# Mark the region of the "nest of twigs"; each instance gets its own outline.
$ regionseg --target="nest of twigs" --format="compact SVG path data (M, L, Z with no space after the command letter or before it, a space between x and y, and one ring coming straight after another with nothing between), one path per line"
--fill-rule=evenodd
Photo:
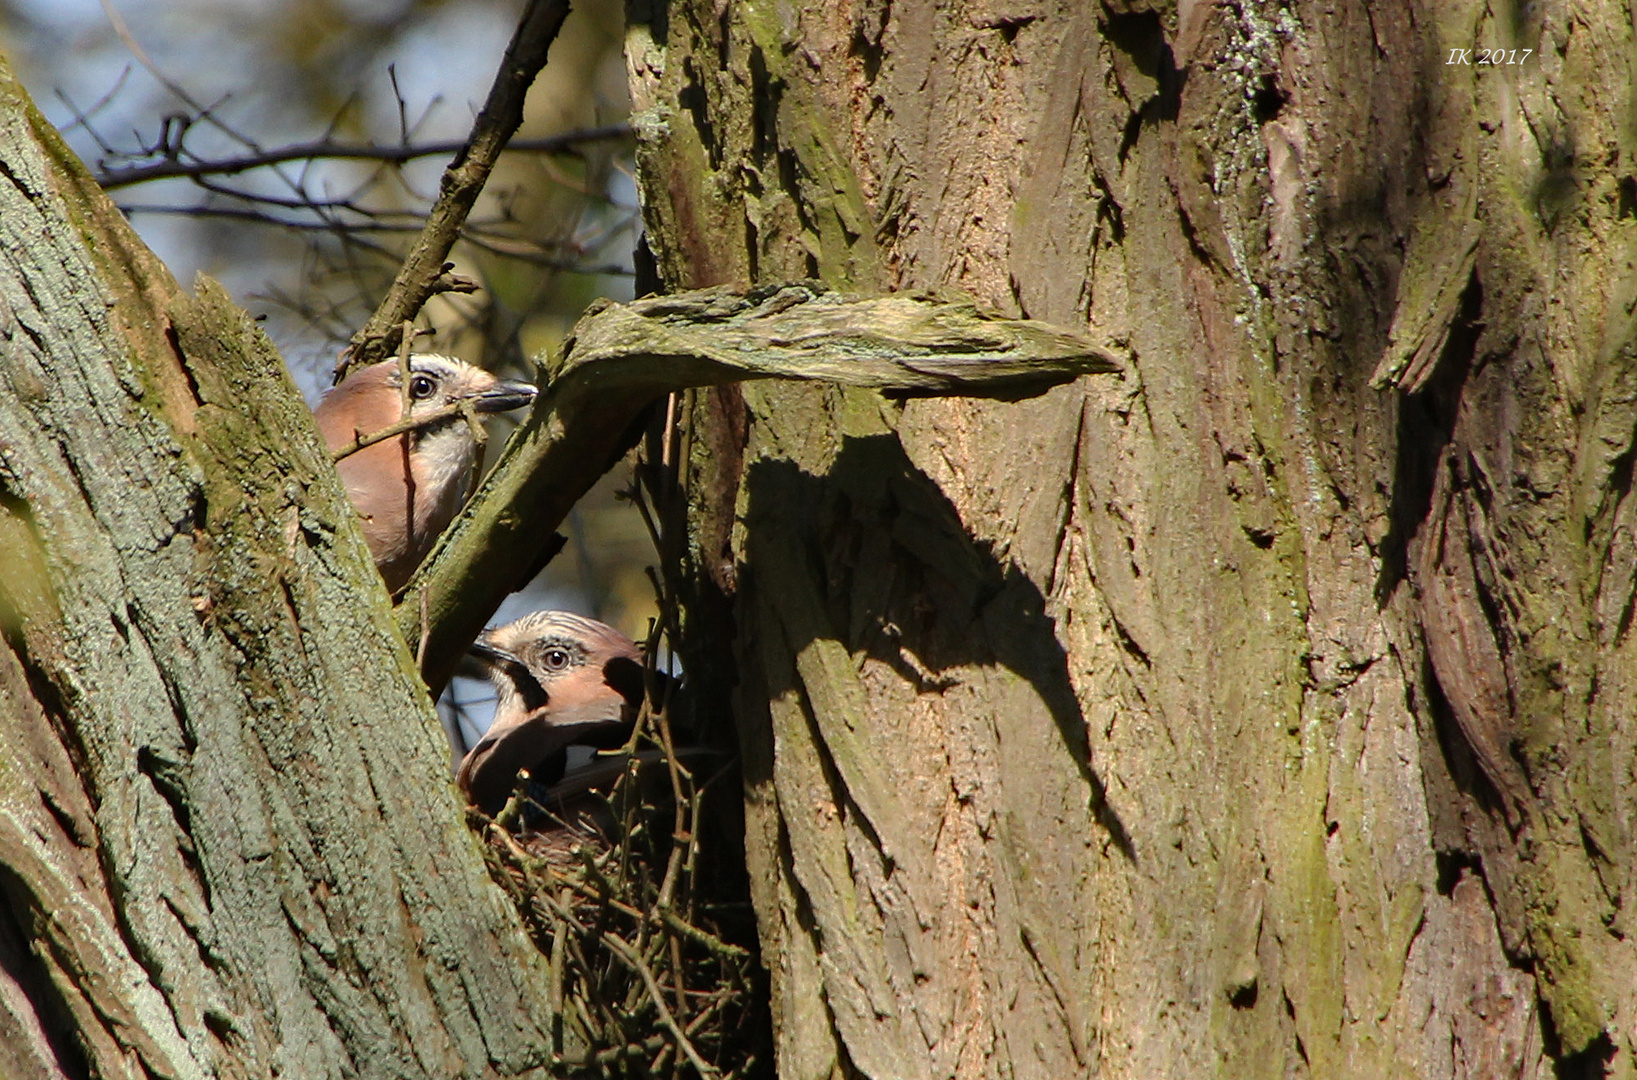
M493 876L510 894L549 963L551 1026L558 1075L633 1077L742 1077L758 1073L760 1041L753 1029L755 956L747 949L723 939L696 877L700 862L698 824L707 784L699 783L670 746L669 732L647 717L639 730L651 733L656 749L618 756L607 789L579 793L566 803L553 799L530 805L522 783L507 808L492 821L473 810ZM513 826L524 817L542 826L514 833Z

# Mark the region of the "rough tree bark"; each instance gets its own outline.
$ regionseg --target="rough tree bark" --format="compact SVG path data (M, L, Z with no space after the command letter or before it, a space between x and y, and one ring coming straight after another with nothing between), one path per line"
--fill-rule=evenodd
M140 242L0 64L0 705L0 1069L6 1077L423 1077L540 1075L551 1054L544 962L488 872L448 781L442 735L331 466L277 355L246 316L208 279L189 297Z
M310 420L269 343L210 280L185 296L0 69L0 660L0 1074L11 1076L510 1076L597 1069L586 1050L623 1062L629 1047L583 1045L607 1033L576 1021L560 993L566 927L555 929L551 970L491 882L442 765L441 741L406 641L416 641L437 685L538 552L653 398L680 387L750 379L816 379L904 394L957 393L1013 398L1120 367L1119 357L1082 336L927 297L847 297L807 281L740 293L713 291L593 308L548 370L549 383L478 498L414 582L395 619ZM708 1073L635 949L625 954L689 1061ZM655 1060L654 1040L640 1035L640 1060ZM620 938L592 931L618 953Z
M1634 433L1634 12L1618 3L1144 3L1140 0L807 4L634 4L629 50L648 241L671 289L813 276L856 291L955 286L1000 312L1086 326L1135 355L1123 383L1085 379L1023 404L887 400L868 391L761 385L696 392L685 411L694 675L737 703L746 769L747 840L783 1077L1632 1076L1637 975L1629 912L1634 870Z

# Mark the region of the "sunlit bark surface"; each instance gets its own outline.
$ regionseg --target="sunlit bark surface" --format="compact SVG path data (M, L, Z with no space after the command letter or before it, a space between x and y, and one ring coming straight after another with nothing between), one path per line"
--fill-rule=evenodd
M889 401L868 391L758 386L698 393L686 412L695 674L739 706L752 869L783 1077L1345 1076L1459 1078L1633 1075L1633 679L1633 271L1633 12L1619 5L982 3L727 4L679 0L638 16L628 39L649 243L670 288L816 277L856 291L953 287L1000 313L1079 326L1135 357L1123 380L1091 376L1023 402Z

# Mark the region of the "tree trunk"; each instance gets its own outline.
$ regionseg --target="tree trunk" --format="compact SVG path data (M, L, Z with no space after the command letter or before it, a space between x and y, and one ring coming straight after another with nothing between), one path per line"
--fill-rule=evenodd
M442 735L328 459L275 351L210 280L189 298L142 245L0 64L0 630L0 1072L9 1077L510 1076L535 1072L550 1059L543 960L486 870L448 780Z
M1633 12L1612 4L1483 5L1019 3L788 5L678 1L643 14L628 37L648 241L669 288L814 276L853 291L955 287L1002 313L1088 327L1135 357L1120 381L1092 376L1019 404L887 399L868 391L764 385L696 393L685 408L692 676L737 703L746 774L747 841L783 1077L1170 1076L1632 1076L1637 974L1628 908L1634 869L1633 503L1634 351Z

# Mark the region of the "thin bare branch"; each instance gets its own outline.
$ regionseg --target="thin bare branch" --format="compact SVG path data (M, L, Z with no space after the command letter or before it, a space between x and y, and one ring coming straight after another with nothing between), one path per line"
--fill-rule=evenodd
M416 241L390 289L369 321L354 335L335 372L338 383L352 363L368 363L389 355L396 346L397 327L416 316L434 292L448 255L502 150L520 125L527 91L546 61L548 51L569 11L567 0L530 0L502 61L486 103L476 119L469 140L444 173L439 196L420 238Z
M465 141L443 141L415 144L383 145L338 142L328 138L235 157L215 159L169 159L142 165L104 169L94 177L106 191L162 179L230 176L279 164L323 160L358 160L400 164L427 157L458 153L469 144ZM630 137L630 125L616 124L573 131L554 136L511 141L504 146L507 153L559 154L584 144Z
M260 149L255 144L214 117L211 106L202 105L182 86L167 75L149 56L111 0L101 0L101 6L111 27L130 53L167 91L194 111L197 118L206 120L226 135L253 150ZM164 147L179 145L180 133L175 144L167 133L161 140ZM183 125L191 124L191 118Z
M216 108L227 100L225 96L209 106L201 104L179 83L167 76L148 55L111 0L100 0L104 12L116 34L139 63L168 91L192 110L192 116L178 116L174 125L169 117L162 131L160 143L153 151L168 158L178 158L184 153L183 144L188 128L198 122L206 122L253 153L261 153L260 145L214 115ZM275 175L293 190L300 192L300 184L275 168Z
M64 126L61 130L65 135L77 129L83 129L97 144L104 153L111 153L113 148L103 140L91 123L91 119L118 98L131 74L131 67L126 65L112 87L86 109L82 110L61 88L54 90L55 96L71 111L75 118L73 123Z
M158 214L205 219L220 219L274 227L294 232L335 234L367 248L397 265L398 255L388 248L364 243L361 238L368 234L401 235L420 231L420 225L376 220L344 222L335 220L302 221L247 207L197 206L170 206L155 204L122 204L118 207L127 217L142 214ZM548 269L584 274L612 276L632 276L632 268L615 263L586 263L570 258L548 254L546 244L490 232L490 225L485 224L461 230L460 238L482 251ZM470 293L476 291L476 284L455 274L433 281L433 295L449 292Z
M379 430L366 434L360 434L351 442L333 451L331 456L334 461L339 461L367 447L412 430L424 428L453 417L466 415L469 423L476 423L473 401L463 400L448 403L424 414L408 417Z
M718 1072L703 1060L665 1002L663 992L648 965L636 951L616 934L604 932L603 939L605 944L640 976L662 1022L671 1033L675 1043L685 1055L701 1077L715 1077Z

